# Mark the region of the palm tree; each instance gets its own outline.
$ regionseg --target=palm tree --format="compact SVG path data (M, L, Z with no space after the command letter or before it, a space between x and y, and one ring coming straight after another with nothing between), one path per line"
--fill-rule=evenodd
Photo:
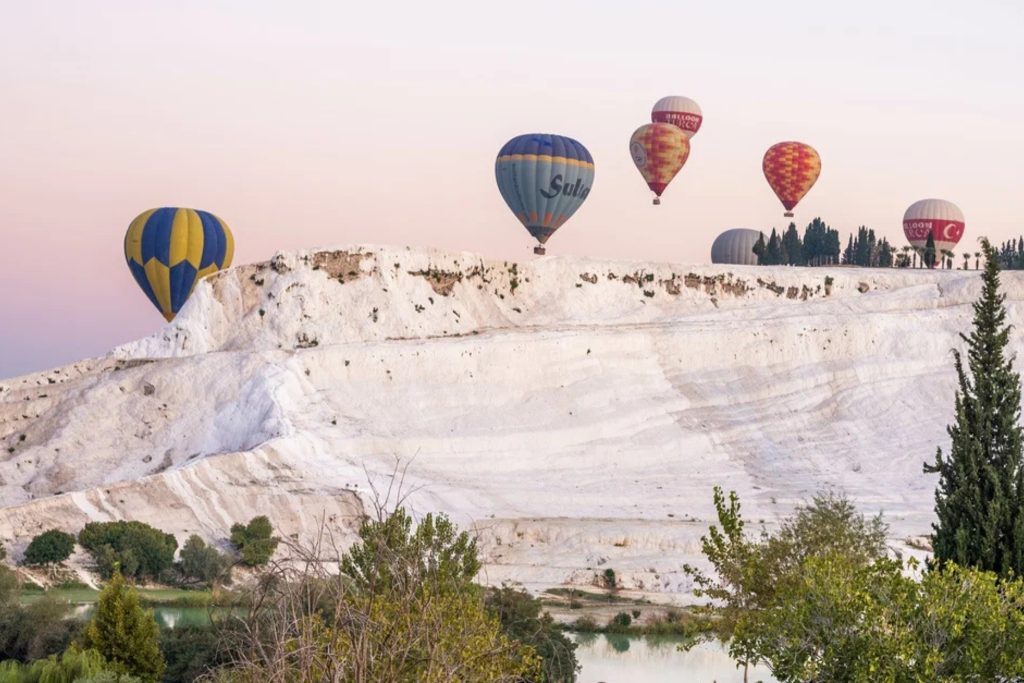
M979 266L981 254L981 252L975 252L974 256L975 256L976 261L975 262L975 270L979 270Z
M971 254L966 252L962 254L963 260L964 258L963 270L968 270L969 265L969 261Z
M943 259L942 263L942 267L947 269L951 269L952 267L953 258L955 254L951 250L943 249L941 252Z

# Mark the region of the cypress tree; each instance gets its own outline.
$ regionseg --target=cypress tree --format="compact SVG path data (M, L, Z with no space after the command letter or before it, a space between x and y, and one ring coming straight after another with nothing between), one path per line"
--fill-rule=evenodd
M1021 393L1020 378L1006 352L1011 326L1006 324L1005 295L999 292L999 253L986 241L982 241L986 259L981 297L973 304L974 320L971 335L960 335L967 345L967 368L960 351L953 352L959 387L955 396L955 422L946 428L952 443L947 457L939 447L934 464L925 464L925 472L940 474L935 497L938 521L933 526L932 542L935 562L940 565L947 561L1003 574L1024 572L1024 468L1022 464L1022 433L1019 424Z
M760 231L759 238L752 249L753 253L757 256L757 265L767 265L766 260L766 254L767 250L764 233Z
M931 269L935 266L937 259L936 247L933 234L929 232L923 254L923 261L927 268Z
M86 628L84 638L87 647L98 650L106 660L120 671L136 676L146 683L154 683L160 680L165 668L165 662L159 647L159 629L152 613L141 608L137 591L126 583L119 570L115 568L113 575L99 597L94 615Z
M787 265L804 265L805 261L803 254L803 245L795 224L791 222L788 227L782 239L782 245L787 257Z

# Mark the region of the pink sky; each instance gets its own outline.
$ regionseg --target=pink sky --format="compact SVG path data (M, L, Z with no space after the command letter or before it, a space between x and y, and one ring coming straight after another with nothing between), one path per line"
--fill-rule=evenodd
M523 132L552 132L576 137L593 153L597 169L594 191L578 214L549 242L551 254L705 263L713 237L726 227L782 227L781 207L761 176L761 154L775 141L798 138L815 146L823 159L822 177L796 211L800 227L818 214L844 234L863 223L902 245L901 214L912 201L932 195L953 200L964 210L971 251L979 233L998 241L1024 232L1020 161L1023 157L1024 10L1018 2L874 1L836 5L822 2L726 3L581 1L296 3L215 0L62 2L38 0L5 6L0 39L0 378L105 353L113 345L156 331L164 320L137 289L124 263L120 242L131 218L149 207L168 205L207 209L226 219L237 237L235 264L266 259L278 250L355 243L411 244L472 251L496 258L532 258L530 238L502 203L493 181L493 157L506 139ZM656 209L629 156L627 142L658 96L689 95L700 103L706 117L687 164Z

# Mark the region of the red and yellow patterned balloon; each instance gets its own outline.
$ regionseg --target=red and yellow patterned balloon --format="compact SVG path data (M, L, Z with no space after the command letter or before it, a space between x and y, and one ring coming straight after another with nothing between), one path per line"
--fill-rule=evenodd
M686 133L675 125L660 122L643 125L634 132L630 140L630 154L635 164L650 188L655 193L654 204L660 204L660 196L685 163L689 155L690 148Z
M784 216L793 217L792 210L814 185L820 174L821 162L819 155L813 148L804 143L789 141L775 144L765 153L763 161L763 172L769 184L786 209Z

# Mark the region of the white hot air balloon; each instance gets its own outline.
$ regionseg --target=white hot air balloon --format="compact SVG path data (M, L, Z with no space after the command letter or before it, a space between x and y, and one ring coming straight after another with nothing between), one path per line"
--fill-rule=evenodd
M702 111L698 104L692 99L681 96L666 96L657 101L652 110L652 122L659 123L668 123L676 126L683 130L687 138L692 137L700 128L702 121Z
M714 241L711 248L711 262L717 264L757 265L757 255L753 253L753 248L761 236L761 232L757 230L738 228L723 231Z
M954 203L940 199L923 199L912 204L905 213L903 221L904 233L911 246L921 254L925 250L929 233L933 236L936 250L936 258L940 259L943 251L952 251L963 235L965 227L964 215Z

